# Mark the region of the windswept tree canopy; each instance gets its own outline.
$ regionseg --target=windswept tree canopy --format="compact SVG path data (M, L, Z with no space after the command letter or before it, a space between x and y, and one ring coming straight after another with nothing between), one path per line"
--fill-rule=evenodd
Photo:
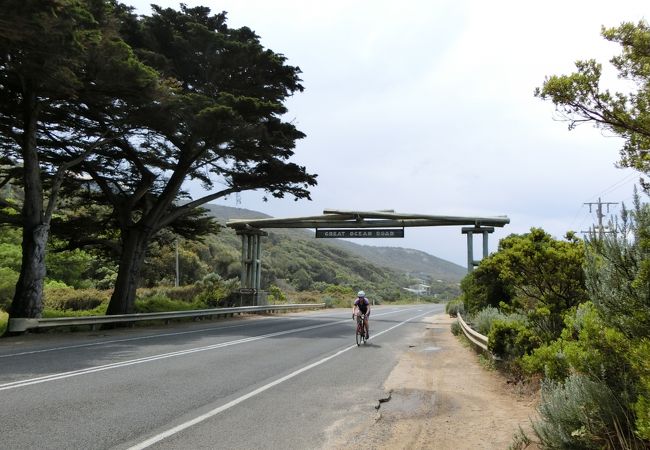
M136 16L131 8L111 0L4 0L0 30L0 168L3 184L13 176L25 192L20 221L15 213L4 215L4 221L15 221L34 242L24 244L24 266L30 268L30 305L27 317L39 313L39 300L45 269L45 244L60 188L90 212L93 207L102 214L91 218L105 225L93 236L88 222L70 232L89 241L118 241L120 268L109 313L130 312L146 247L160 229L171 227L187 235L215 228L197 214L197 209L209 201L245 190L262 190L275 197L309 198L309 188L316 184L316 176L291 161L296 141L305 135L284 119L286 98L302 89L299 68L287 64L284 56L262 47L258 36L248 28L231 29L226 25L226 13L212 15L206 7L189 8L181 4L180 11L154 6L151 16ZM185 191L189 181L201 183L207 195L191 200ZM24 292L19 281L17 296ZM76 204L68 197L68 205Z
M181 5L180 11L154 6L152 16L135 16L129 8L120 7L121 34L138 58L159 74L162 88L156 99L138 99L120 104L119 125L122 137L102 144L78 169L79 179L89 175L113 210L113 215L121 231L122 253L119 274L109 313L126 313L132 308L139 271L148 242L160 230L179 222L207 202L244 190L262 190L275 197L291 194L296 199L309 198L309 187L316 184L316 176L306 172L305 168L290 161L296 141L305 136L292 123L282 120L287 110L283 102L296 91L302 91L299 68L287 65L285 57L263 47L257 36L249 28L229 29L225 13L210 15L210 9L203 7L191 8ZM199 182L207 193L201 198L190 199L185 191L189 181ZM97 117L106 129L97 129L99 136L115 128L115 117ZM87 194L96 198L97 192L89 189Z
M105 109L116 110L115 106L156 90L157 77L154 71L140 63L117 33L110 3L96 0L6 0L1 3L0 40L0 186L11 181L22 187L22 206L10 201L1 201L0 222L22 227L22 263L10 314L15 317L38 317L42 309L42 287L46 272L45 261L50 222L57 203L60 188L69 169L78 164L99 145L111 140L116 134L114 129L98 129L95 117L108 114Z
M543 99L552 101L563 118L568 121L570 129L581 123L589 123L620 136L624 139L624 144L620 152L620 166L636 169L644 174L650 174L650 76L650 28L646 21L641 20L638 24L624 23L615 28L602 28L602 34L604 38L621 46L621 53L610 60L622 80L631 88L630 93L612 92L601 87L602 65L594 60L579 61L576 63L577 71L569 75L554 75L547 78L542 87L536 90L535 95ZM650 187L645 183L646 190Z

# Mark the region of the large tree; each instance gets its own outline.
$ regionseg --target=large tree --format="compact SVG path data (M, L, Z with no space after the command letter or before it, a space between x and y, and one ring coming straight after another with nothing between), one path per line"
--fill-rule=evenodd
M612 92L601 87L602 65L594 60L577 61L577 70L574 74L548 77L541 88L536 89L536 96L554 103L562 117L569 122L569 127L572 128L581 123L589 123L620 136L625 140L621 152L620 166L633 168L647 175L650 174L650 77L650 28L644 20L637 24L623 23L619 27L602 29L602 36L609 41L620 44L622 51L610 61L619 74L619 78L628 82L624 85L630 87L630 93ZM647 182L643 182L646 191L650 187Z
M291 193L296 199L309 197L308 187L316 184L315 175L308 174L305 168L289 162L296 140L304 136L294 125L281 119L287 111L283 103L293 93L300 90L299 68L288 65L284 56L263 48L257 35L247 28L232 29L227 26L225 13L210 15L210 10L204 7L190 8L181 5L180 11L153 6L152 16L136 17L127 7L122 10L122 34L143 62L157 70L165 80L166 93L144 108L139 108L131 128L124 131L123 138L103 147L81 165L80 171L90 175L112 207L120 231L121 245L120 266L115 288L108 310L109 314L130 313L133 308L139 274L149 242L160 230L177 222L207 202L245 190L261 189L278 198ZM197 199L190 199L184 191L189 180L199 181L209 194Z
M100 0L3 0L1 4L2 16L0 22L0 153L5 174L2 184L13 178L23 188L22 210L19 216L3 215L3 220L22 227L22 266L10 312L11 317L39 317L42 309L42 290L45 273L46 245L50 231L50 224L60 189L68 171L78 164L91 152L111 138L109 131L88 133L84 128L93 126L86 116L88 111L117 106L121 97L140 96L156 81L155 72L140 64L114 31L110 4Z

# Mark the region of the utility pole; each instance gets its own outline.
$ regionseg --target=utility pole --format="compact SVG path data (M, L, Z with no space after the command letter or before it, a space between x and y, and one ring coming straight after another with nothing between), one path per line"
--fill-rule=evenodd
M588 202L584 204L589 206L590 214L592 211L592 206L597 206L596 210L596 214L598 221L598 235L602 238L605 232L603 223L603 219L607 216L603 212L603 206L606 206L607 212L609 214L609 205L618 205L618 202L602 202L600 196L597 202ZM589 233L593 232L593 226L592 231L588 232L582 231L582 233Z

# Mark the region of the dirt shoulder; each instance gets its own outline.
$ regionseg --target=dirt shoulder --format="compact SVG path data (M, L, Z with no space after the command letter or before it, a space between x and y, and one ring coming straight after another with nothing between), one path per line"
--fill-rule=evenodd
M500 374L482 367L477 354L471 349L463 345L450 331L450 325L454 320L444 313L426 318L430 324L417 342L402 357L385 382L386 398L381 402L373 423L364 425L349 431L332 444L332 448L373 449L505 449L513 442L513 436L520 426L527 430L530 425L530 417L534 417L537 395L512 385Z

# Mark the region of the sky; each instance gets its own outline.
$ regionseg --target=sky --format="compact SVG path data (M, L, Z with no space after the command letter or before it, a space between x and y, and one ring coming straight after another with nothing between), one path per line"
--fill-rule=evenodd
M288 119L308 136L298 141L292 161L305 166L308 172L318 174L318 185L311 190L311 200L273 199L263 202L263 193L244 193L215 203L260 211L278 218L320 215L326 209L370 211L387 209L402 213L466 216L508 216L511 223L489 236L489 251L497 250L498 240L512 233L525 233L536 226L561 239L568 230L585 231L598 220L585 203L603 201L619 203L609 207L612 215L620 211L620 202L630 203L639 173L615 167L623 140L585 124L569 132L566 122L559 120L553 105L534 96L535 87L541 87L546 76L572 73L576 61L594 58L604 65L605 87L623 88L607 61L621 49L600 36L601 26L614 27L625 21L647 20L650 12L645 1L557 0L536 1L482 0L323 1L275 0L184 0L188 6L208 6L215 12L227 11L229 27L247 26L259 35L264 46L287 57L287 64L301 67L304 90L287 100ZM356 239L361 244L414 248L466 267L467 263L467 242L459 227L406 228L404 239ZM150 1L122 0L142 14L148 14ZM179 1L158 0L155 4L178 9ZM476 237L473 252L480 258L482 241ZM204 194L197 186L188 187L195 198Z

